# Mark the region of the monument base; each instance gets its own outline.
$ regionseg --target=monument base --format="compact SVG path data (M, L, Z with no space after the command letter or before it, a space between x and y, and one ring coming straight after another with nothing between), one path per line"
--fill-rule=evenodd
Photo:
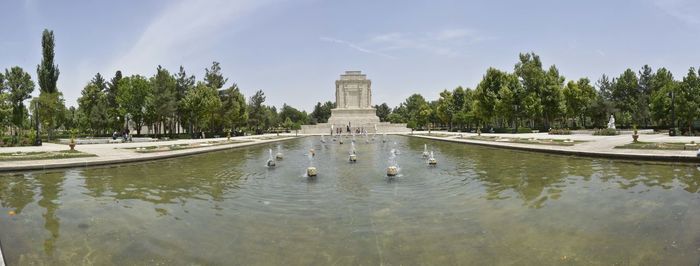
M353 127L369 124L375 124L380 122L380 118L376 115L376 111L374 108L352 109L331 109L331 116L327 122L337 127L344 127L348 126Z

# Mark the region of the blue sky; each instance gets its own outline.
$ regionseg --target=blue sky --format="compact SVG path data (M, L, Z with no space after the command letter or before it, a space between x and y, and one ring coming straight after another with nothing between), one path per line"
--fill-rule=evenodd
M362 70L373 82L373 102L396 105L416 91L431 99L436 98L439 91L460 86L475 87L489 66L511 71L519 53L533 51L540 55L545 65L555 64L568 80L586 76L596 81L603 73L616 76L629 67L637 70L645 63L655 68L668 67L678 79L692 66L700 66L700 3L691 0L585 1L419 1L207 0L77 1L0 0L2 35L0 39L0 69L21 66L35 78L40 56L41 31L45 28L54 30L56 37L56 61L61 71L58 83L69 105L74 105L86 83L98 72L110 79L117 69L126 74L153 75L159 63L175 73L180 65L199 79L213 60L219 61L230 82L236 82L248 98L257 89L264 89L269 104L280 106L285 103L310 111L315 103L334 99L334 81L344 70Z

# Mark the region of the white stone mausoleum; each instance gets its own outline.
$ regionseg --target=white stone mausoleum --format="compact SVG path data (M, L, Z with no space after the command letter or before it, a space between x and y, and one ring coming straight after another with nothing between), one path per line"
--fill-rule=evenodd
M336 108L331 110L331 116L327 123L322 123L315 125L306 125L302 126L302 133L307 134L336 134L335 130L339 128L343 129L343 134L347 133L348 127L353 131L359 130L369 133L396 133L411 132L404 124L392 124L388 122L380 122L379 118L376 114L376 110L372 105L371 99L372 95L371 82L361 71L346 71L335 83Z

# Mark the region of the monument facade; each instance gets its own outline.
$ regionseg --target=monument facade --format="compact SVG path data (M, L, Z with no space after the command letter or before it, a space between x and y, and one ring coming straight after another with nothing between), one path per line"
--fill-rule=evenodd
M371 80L367 79L365 74L362 74L361 71L347 71L339 77L341 78L335 82L336 108L331 110L331 116L328 123L337 126L359 126L376 124L380 122L379 118L376 114L376 109L372 107L371 98Z
M302 126L302 133L307 134L336 134L337 129L342 129L343 133L348 133L347 128L354 132L360 131L370 133L386 133L393 132L397 133L410 132L405 124L392 124L388 122L381 122L372 103L372 95L371 80L367 79L367 76L359 71L345 71L335 83L335 88L336 108L331 110L331 116L327 123L322 123L315 125L306 125Z

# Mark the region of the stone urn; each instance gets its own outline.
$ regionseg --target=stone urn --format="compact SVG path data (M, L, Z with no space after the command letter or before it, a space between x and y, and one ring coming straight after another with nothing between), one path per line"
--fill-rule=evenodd
M72 141L72 142L69 143L70 150L73 151L75 150L76 143Z
M638 132L635 126L633 133L632 138L633 136L633 142L636 142L634 143L638 142L638 136L639 138Z

